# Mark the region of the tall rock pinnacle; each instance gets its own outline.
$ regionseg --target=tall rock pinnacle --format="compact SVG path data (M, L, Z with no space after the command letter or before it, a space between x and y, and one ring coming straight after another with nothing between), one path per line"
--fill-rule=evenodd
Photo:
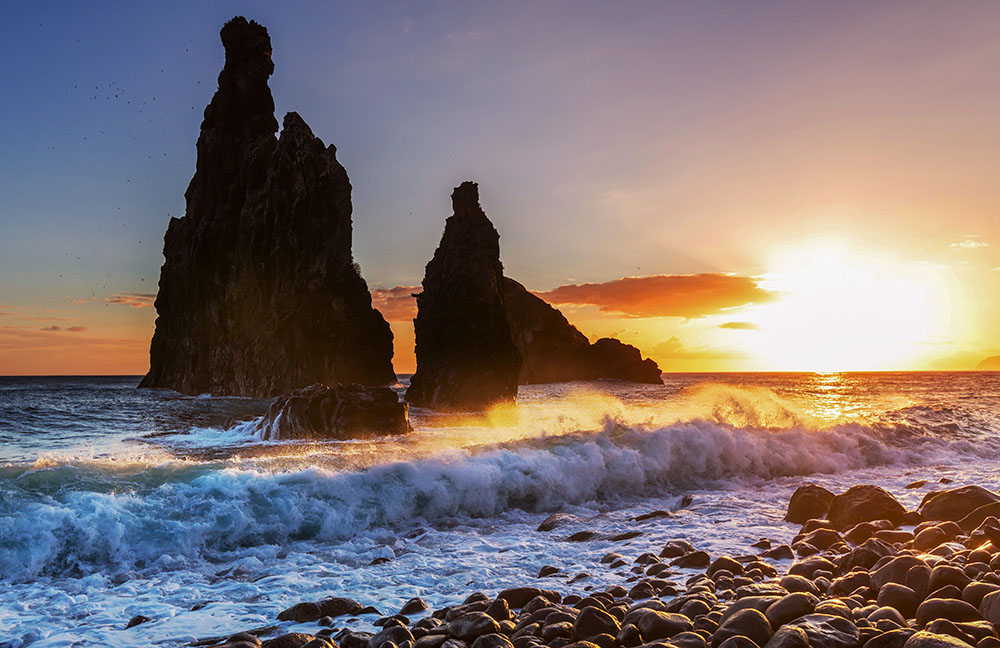
M406 394L406 399L414 405L440 410L463 411L483 410L491 405L516 399L521 359L512 339L503 297L503 268L500 260L499 235L479 205L478 185L465 181L452 193L453 215L447 219L442 239L430 262L426 266L422 292L418 297L418 314L414 321L416 342L417 371Z
M150 369L140 386L167 388L190 394L206 393L266 397L319 382L375 385L393 383L391 330L381 314L373 308L367 286L353 261L351 184L333 146L325 147L296 112L285 115L280 140L268 79L274 68L267 29L238 16L220 30L227 57L213 99L206 109L197 146L197 169L186 192L186 216L171 219L167 230L156 306L158 315L150 352Z

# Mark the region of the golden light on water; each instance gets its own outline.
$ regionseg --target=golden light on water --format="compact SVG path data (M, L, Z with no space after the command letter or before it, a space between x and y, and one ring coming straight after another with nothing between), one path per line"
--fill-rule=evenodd
M765 361L771 369L811 371L876 370L904 368L925 358L931 341L944 334L951 318L951 308L944 280L939 270L929 265L902 261L884 251L868 250L842 238L802 242L777 251L763 282L766 287L781 294L775 302L753 308L748 319L760 327L746 342L751 353Z

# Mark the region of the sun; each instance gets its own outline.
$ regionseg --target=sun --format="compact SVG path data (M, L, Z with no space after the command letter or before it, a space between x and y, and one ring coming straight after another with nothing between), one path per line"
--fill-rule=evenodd
M947 290L934 268L928 265L900 260L891 251L866 249L846 238L828 237L788 245L776 251L761 285L780 294L776 301L752 309L751 318L760 328L754 339L748 341L752 353L772 370L815 371L884 370L915 368L926 353L927 343L947 329L950 312Z

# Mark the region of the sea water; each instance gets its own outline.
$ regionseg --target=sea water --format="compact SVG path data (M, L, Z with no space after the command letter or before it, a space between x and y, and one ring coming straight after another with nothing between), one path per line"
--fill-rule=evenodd
M858 483L882 484L911 508L943 478L1000 489L1000 373L744 374L667 374L661 387L609 381L523 386L516 405L473 415L443 415L412 408L413 433L397 437L337 442L261 442L257 422L268 401L235 398L187 397L169 391L136 389L137 377L0 378L0 646L174 646L276 623L277 612L295 603L345 595L392 615L409 598L420 595L432 609L462 601L470 593L527 584L580 593L636 578L627 567L613 571L599 561L610 550L633 558L678 537L714 554L744 554L762 536L785 542L797 528L782 521L789 495L801 483L814 482L838 492ZM535 530L554 511L575 515L549 533ZM367 615L337 625L369 630L377 615ZM596 534L586 543L566 540L578 530ZM129 618L141 614L153 620L125 630ZM544 564L560 569L553 577L535 578ZM317 631L315 624L285 625L283 629ZM655 510L669 513L637 522L635 518ZM641 535L617 542L613 537L631 530ZM904 488L916 479L929 481L923 488Z

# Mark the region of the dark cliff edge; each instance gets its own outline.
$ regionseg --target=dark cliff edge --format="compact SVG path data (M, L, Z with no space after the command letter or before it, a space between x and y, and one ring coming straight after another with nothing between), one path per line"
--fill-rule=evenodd
M498 403L513 401L516 397L521 358L513 341L504 303L502 265L500 261L499 235L479 204L478 185L466 181L451 194L454 214L447 219L442 239L430 262L426 266L422 292L418 297L418 313L414 321L417 368L405 398L415 406L447 411L480 411Z
M372 306L368 288L352 258L351 184L333 146L325 147L296 112L286 114L279 140L273 100L267 81L273 70L270 40L265 27L238 16L220 30L226 58L215 95L205 111L197 146L197 169L186 193L186 216L171 219L164 241L164 258L156 303L158 316L150 350L150 370L139 386L171 389L184 393L268 397L319 382L383 385L396 381L392 366L392 334L386 321Z
M555 308L531 293L520 283L505 277L503 294L513 339L523 359L519 377L520 384L532 384L581 380L614 379L653 384L662 384L661 371L653 359L643 359L638 349L613 338L602 338L593 344Z

